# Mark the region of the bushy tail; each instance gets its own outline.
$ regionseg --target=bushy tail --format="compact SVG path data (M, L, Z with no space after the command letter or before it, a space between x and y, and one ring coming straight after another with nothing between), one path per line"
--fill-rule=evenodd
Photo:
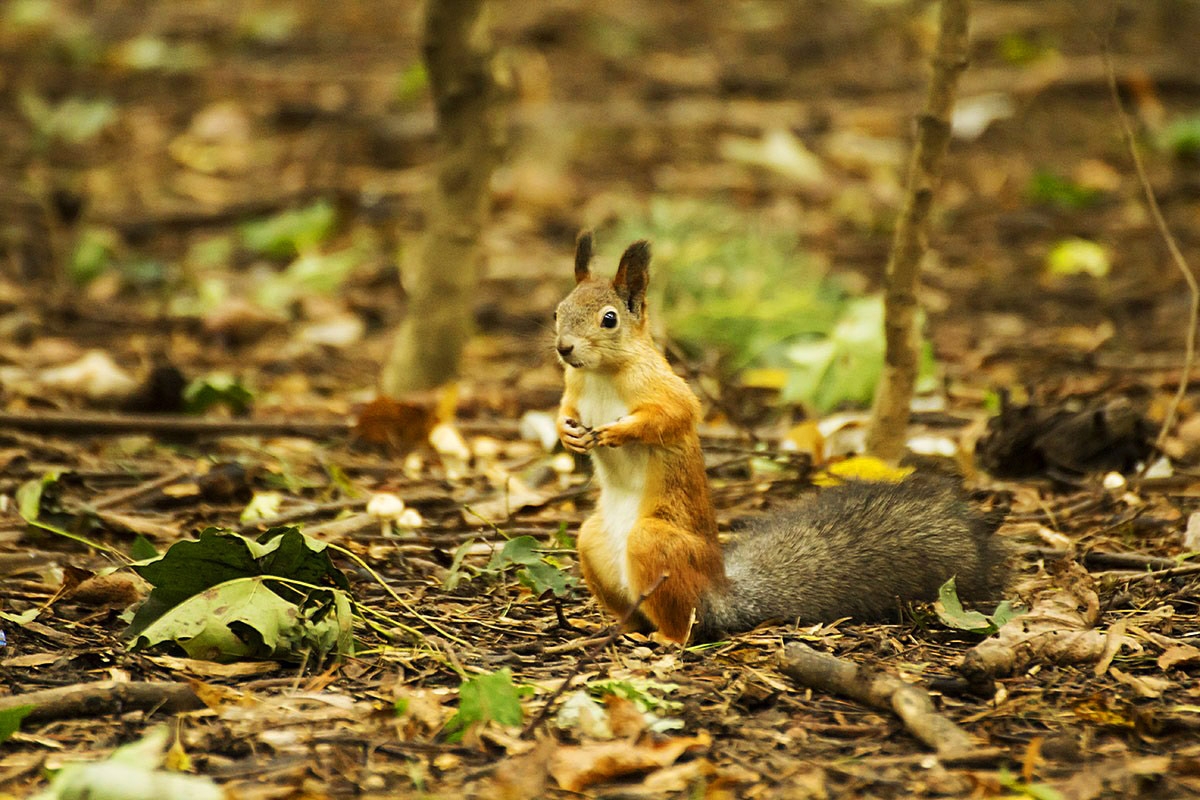
M821 491L742 534L725 553L727 586L710 592L702 601L694 636L701 641L752 628L768 620L812 623L846 617L876 619L895 612L902 601L934 600L941 585L953 575L962 600L998 598L1008 578L1009 554L1005 544L994 534L1004 514L984 515L964 498L960 490L947 480L920 477L896 483L854 482Z

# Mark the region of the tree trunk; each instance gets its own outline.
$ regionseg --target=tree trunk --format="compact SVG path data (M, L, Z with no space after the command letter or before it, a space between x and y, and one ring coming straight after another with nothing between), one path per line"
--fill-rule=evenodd
M898 221L887 265L885 293L885 331L886 343L884 371L876 395L867 441L867 451L889 462L902 456L919 361L919 337L916 291L920 263L926 248L927 219L951 132L951 120L958 78L966 66L968 55L968 0L943 0L932 76L925 110L919 119L918 135L909 169L907 198Z
M457 377L462 351L471 334L473 302L481 271L480 235L488 215L490 178L499 155L498 90L492 72L492 46L487 0L427 0L424 29L424 58L435 105L440 153L437 180L428 211L426 231L419 245L406 255L401 277L409 303L380 382L383 392L392 396L439 386Z

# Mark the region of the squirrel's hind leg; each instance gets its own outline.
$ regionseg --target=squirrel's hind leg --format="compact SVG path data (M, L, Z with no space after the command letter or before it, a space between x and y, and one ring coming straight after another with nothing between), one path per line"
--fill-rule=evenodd
M681 643L687 640L695 611L703 593L725 578L720 544L660 519L650 518L641 520L630 533L628 549L633 592L640 594L652 588L664 573L668 576L642 603L641 610L666 638Z
M603 521L599 514L593 514L581 525L577 538L577 547L582 575L590 591L604 609L618 620L624 619L632 605L633 597L629 596L621 576L616 572L619 568L618 555L610 552L610 543L603 530ZM628 621L627 628L637 631L649 630L650 622L639 612Z

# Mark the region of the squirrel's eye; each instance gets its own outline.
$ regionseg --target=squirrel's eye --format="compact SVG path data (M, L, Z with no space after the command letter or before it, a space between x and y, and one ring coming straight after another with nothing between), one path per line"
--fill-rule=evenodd
M615 328L618 320L616 312L610 310L604 314L601 323L602 327L609 328Z

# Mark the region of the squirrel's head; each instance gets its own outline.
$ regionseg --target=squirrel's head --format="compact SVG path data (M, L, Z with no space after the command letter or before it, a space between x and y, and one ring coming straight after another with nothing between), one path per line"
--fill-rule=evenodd
M645 294L647 289L650 248L648 241L640 240L630 245L621 257L616 275L611 282L592 275L590 269L593 245L591 232L585 232L578 238L575 256L575 288L558 306L555 313L556 329L556 348L561 361L578 369L599 370L616 368L633 354L632 343L646 336Z

